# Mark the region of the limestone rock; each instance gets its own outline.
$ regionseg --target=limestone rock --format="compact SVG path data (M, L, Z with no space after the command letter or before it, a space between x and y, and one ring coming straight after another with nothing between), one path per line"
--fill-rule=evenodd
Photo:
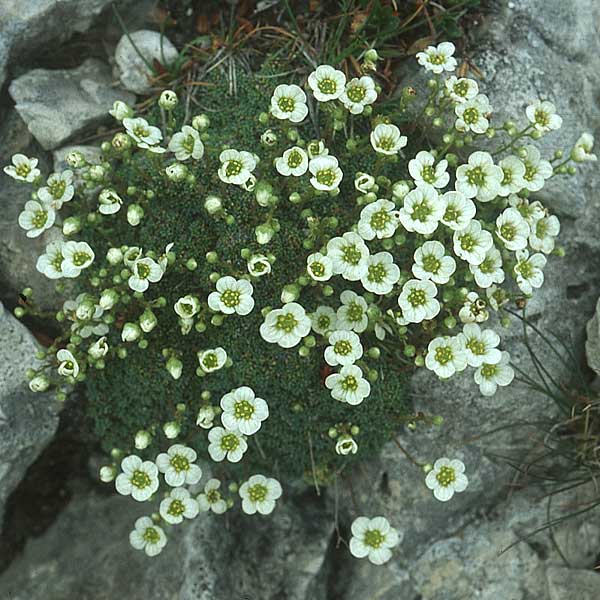
M586 347L586 356L588 365L598 375L600 375L600 323L599 319L600 307L600 300L599 298L594 316L588 321L586 329L587 334Z

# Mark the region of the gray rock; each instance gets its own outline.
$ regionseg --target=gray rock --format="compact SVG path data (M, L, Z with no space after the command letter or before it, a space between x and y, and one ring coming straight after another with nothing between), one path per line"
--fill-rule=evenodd
M24 552L0 578L0 597L15 600L63 600L67 598L86 600L111 600L118 597L136 600L226 600L247 598L265 600L299 600L325 598L323 563L332 521L307 503L295 504L290 500L281 503L269 518L247 517L232 514L224 517L202 514L192 521L168 529L169 543L159 556L151 558L129 546L128 535L136 518L144 514L146 507L128 498L102 495L89 491L77 495L43 537L28 542Z
M138 94L143 94L151 92L153 88L150 80L153 74L146 63L152 65L155 60L167 67L175 61L178 56L177 50L167 37L157 32L148 30L139 30L128 35L123 35L117 46L115 53L115 59L118 69L121 82L124 88Z
M10 93L16 103L16 109L27 124L30 131L40 144L47 150L58 147L87 128L96 126L109 118L108 111L116 99L131 103L135 100L130 93L112 87L110 68L96 59L89 59L77 68L68 70L52 70L36 69L28 72L12 82L9 88Z
M549 600L563 600L566 598L575 598L578 600L597 600L600 588L600 574L592 570L573 569L556 567L548 570L548 578Z
M60 297L55 291L54 283L36 270L36 262L39 255L43 253L46 245L59 234L58 228L51 230L36 238L27 238L24 231L18 226L18 216L34 189L28 184L16 181L0 171L0 299L12 304L16 301L17 293L27 286L31 286L35 292L35 299L44 310L55 308L60 304ZM0 148L0 167L9 164L12 155L20 152L32 157L39 157L38 166L45 175L49 172L50 167L41 149L33 140L25 124L16 111L12 110L0 126L0 139L4 140Z
M4 81L8 64L17 59L23 60L24 56L31 55L39 48L51 42L62 42L68 39L73 33L86 31L95 19L112 0L87 0L83 2L79 0L23 0L17 3L12 0L0 0L0 87Z
M595 314L588 322L586 328L587 335L586 346L585 344L587 362L590 368L598 375L600 375L600 323L599 319L600 307L600 300L599 298L596 308Z
M6 500L22 479L28 468L49 442L57 429L59 408L53 397L48 394L34 393L30 391L25 379L25 369L36 366L35 353L39 347L32 335L0 304L0 525L2 524Z

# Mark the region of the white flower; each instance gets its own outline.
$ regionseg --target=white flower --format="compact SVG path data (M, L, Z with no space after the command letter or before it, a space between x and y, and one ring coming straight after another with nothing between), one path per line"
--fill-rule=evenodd
M532 229L535 223L546 216L546 211L540 201L536 201L530 202L528 199L512 194L508 198L510 206L516 208L527 222Z
M308 154L309 158L312 159L318 156L325 156L329 154L329 150L326 147L323 140L311 140L306 147Z
M475 383L479 385L482 396L493 396L497 390L498 386L508 386L514 380L514 371L509 364L510 358L509 353L503 351L500 362L494 364L484 363L478 368L474 374Z
M456 336L460 339L466 352L468 365L474 367L479 367L484 363L496 364L500 362L502 356L500 351L497 347L500 342L500 337L494 330L490 329L482 330L478 324L474 323L464 324L463 331Z
M386 155L394 155L407 145L407 136L402 136L398 127L392 124L379 123L372 131L370 135L370 141L373 148L378 153Z
M141 329L137 323L126 322L123 327L121 334L121 338L123 342L128 342L130 343L138 340L141 335Z
M375 179L372 175L365 173L357 172L355 176L354 183L355 189L360 192L364 194L368 193L372 189L375 184Z
M133 291L143 292L147 290L150 282L153 283L159 282L164 273L160 265L155 262L152 258L146 257L135 260L131 266L132 274L127 281L129 286Z
M158 322L156 316L150 308L146 308L142 314L139 319L139 323L142 330L146 333L151 332L156 326Z
M257 277L261 277L270 273L271 273L272 268L271 264L269 260L266 256L259 254L251 256L247 264L248 271L252 276Z
M55 221L56 215L55 211L50 204L31 200L25 203L24 210L19 214L18 222L20 227L27 231L26 235L30 238L34 238L39 236L46 230L52 227Z
M150 517L145 516L137 519L134 526L134 530L130 532L129 539L130 543L133 548L139 550L144 550L147 556L152 557L158 555L167 543L167 538L162 528L155 524Z
M477 83L475 80L468 78L458 78L452 74L445 82L445 86L447 93L453 101L460 104L473 99L479 94L479 88Z
M357 365L346 365L341 368L339 373L335 373L328 376L325 381L326 387L331 390L331 396L338 401L353 405L357 405L361 403L365 397L369 396L371 387L368 381L363 378L362 370Z
M439 74L445 71L454 71L457 65L457 61L453 56L455 49L454 43L448 42L443 42L436 46L428 46L424 51L417 53L416 57L419 64L423 66L427 71L431 71L435 74Z
M3 172L15 179L31 183L40 175L40 170L36 168L38 163L38 159L34 158L31 159L22 154L14 154L11 159L13 164L5 167Z
M332 331L336 330L337 320L336 314L333 308L326 306L319 306L314 313L310 314L309 316L311 320L312 328L317 334L325 335Z
M531 192L539 191L545 184L545 180L549 178L553 175L553 170L552 165L548 161L541 159L541 155L537 147L530 145L524 146L524 155L523 160L525 167L525 172L523 176L524 183L524 187Z
M105 188L100 192L98 200L99 202L99 206L98 211L102 214L108 215L109 214L114 214L119 211L123 203L122 198L113 189Z
M61 208L64 203L69 201L73 198L75 189L73 183L73 174L71 170L66 170L60 173L53 173L48 177L46 186L40 188L37 192L38 198L43 202L51 205L57 210Z
M94 260L95 256L91 247L85 242L67 241L62 247L62 252L64 259L61 266L63 275L66 277L73 278L78 276L82 270L90 266Z
M491 234L487 231L482 229L481 223L476 220L472 220L464 229L454 232L453 237L453 247L455 254L472 265L478 265L482 263L485 258L487 251L493 246L493 239Z
M456 270L456 263L453 258L445 254L445 249L442 243L435 240L426 242L414 252L414 257L415 263L412 268L412 273L416 278L424 280L430 279L437 284L444 284L448 282L450 278Z
M37 393L44 392L49 389L50 385L50 381L46 375L42 374L38 374L32 378L29 382L29 387L32 392Z
M385 295L392 291L393 287L398 281L400 277L400 269L394 262L393 256L388 252L383 251L370 256L367 260L367 271L361 278L361 283L367 291L380 295Z
M330 345L325 349L324 356L326 363L332 366L342 365L342 366L352 364L362 357L363 353L363 348L358 335L351 331L342 330L333 332L329 336L328 341Z
M167 497L160 502L159 512L162 518L168 523L173 525L182 523L184 519L193 519L199 514L199 506L197 501L191 497L190 492L184 488L176 488L171 491L168 497Z
M299 176L303 175L307 172L309 164L308 156L305 150L298 146L293 146L284 152L282 157L275 159L275 166L277 171L284 176Z
M186 295L186 296L179 298L174 305L174 310L177 315L182 319L191 319L199 312L200 308L200 302L198 298L194 296L190 295Z
M340 100L351 114L360 114L364 111L364 107L374 103L377 98L377 93L375 89L375 84L372 78L368 76L361 76L363 77L353 79L346 84L345 89L341 95Z
M172 487L178 487L184 485L192 485L196 483L201 479L202 471L200 467L195 464L197 454L193 449L180 444L174 444L164 453L159 454L156 459L156 465L159 471L164 474L166 483Z
M216 291L208 295L208 305L213 311L228 314L236 313L242 316L249 314L253 310L255 303L253 297L253 287L251 283L244 279L236 279L230 276L226 276L220 278L216 283Z
M367 271L367 260L369 256L369 250L362 238L357 233L351 232L345 232L342 237L336 237L329 240L327 244L327 255L331 261L334 274L341 274L344 279L351 281L358 281Z
M297 345L301 339L307 336L311 328L311 319L307 316L303 307L295 302L290 302L280 309L276 309L269 312L260 328L261 337L266 341L270 343L275 343L284 348L290 348Z
M119 494L126 495L131 495L136 501L146 501L156 492L159 486L158 473L157 465L150 461L144 461L136 455L130 455L123 459L121 463L122 473L118 475L115 481L116 490Z
M208 406L203 406L199 409L196 421L196 424L204 429L210 429L213 427L214 419L216 415L215 409L213 406L207 405Z
M349 546L351 554L358 558L363 558L367 557L372 564L381 565L389 561L392 555L391 549L398 545L399 541L398 531L390 526L388 520L383 517L376 517L371 519L362 516L355 519L351 526L352 535Z
M357 227L358 234L365 240L368 240L388 238L393 236L397 229L399 224L399 215L394 203L385 199L380 199L369 204L362 209Z
M35 267L39 272L44 274L49 279L59 279L65 276L62 270L62 265L64 260L63 249L65 242L59 240L51 242L46 246L46 251L38 259Z
M293 84L291 85L281 84L276 87L271 98L271 114L276 118L282 120L288 120L294 123L299 123L308 115L308 108L306 102L306 95L302 89L298 86Z
M335 69L331 66L327 65L320 65L308 76L308 83L316 100L320 102L324 102L337 99L341 96L344 91L346 82L346 77L343 72Z
M106 336L102 336L93 343L88 349L88 353L92 358L97 359L103 358L109 352L109 347Z
M475 322L480 323L485 321L489 318L489 314L486 301L480 298L476 292L469 292L466 297L464 303L459 312L459 319L464 323L473 323Z
M320 253L312 253L307 259L307 272L311 278L317 281L326 281L330 279L333 273L332 259Z
M197 500L201 511L206 512L210 510L216 514L223 514L227 509L227 503L222 497L219 488L221 487L221 483L218 479L212 478L207 481L204 488L204 492L198 495Z
M504 175L503 170L499 166L494 164L492 156L488 152L476 151L471 154L468 160L468 164L459 166L456 171L456 190L469 198L475 198L481 202L488 202L494 199L498 195Z
M483 261L478 265L469 264L469 268L475 279L475 281L480 288L488 288L495 283L503 283L505 279L505 273L502 267L502 259L500 251L494 246L491 246L486 253Z
M492 110L487 95L480 94L475 97L463 103L459 103L455 105L455 113L457 117L455 123L455 127L458 131L465 132L471 131L477 134L484 134L488 129L490 124L489 120L489 116Z
M516 252L517 263L514 268L514 271L517 284L523 293L527 295L531 295L534 288L540 288L544 281L544 275L542 270L546 264L547 260L543 254L537 253L529 256L529 250L525 249Z
M269 410L266 401L261 398L255 396L254 390L247 386L243 386L233 390L222 397L220 404L223 411L221 418L224 427L231 431L238 431L245 435L251 435L255 433L260 429L262 421L266 420L269 415Z
M246 151L239 151L232 149L221 151L219 158L221 165L218 171L219 178L225 183L229 183L237 185L241 185L247 182L251 177L253 171L257 165L257 161L254 155Z
M336 443L335 450L337 454L342 455L356 454L358 450L358 446L355 440L349 435L343 435L339 437Z
M428 184L421 184L420 186L408 193L405 197L403 206L399 212L400 221L407 231L428 235L434 232L437 228L439 222L444 215L446 210L446 203L444 197L439 195L438 191L432 186Z
M216 348L200 351L197 354L200 367L205 373L210 373L221 369L227 363L227 353L221 346Z
M343 177L343 171L339 168L337 158L328 154L327 156L318 156L310 160L308 168L313 176L310 180L311 185L317 190L326 191L331 191L337 188Z
M525 173L525 165L518 157L510 155L506 157L499 162L499 165L503 172L503 178L500 183L500 187L497 194L502 197L506 197L511 194L515 194L521 191L525 184L523 177Z
M543 133L553 130L559 129L562 125L562 118L556 113L556 109L554 104L548 101L541 101L539 100L526 107L526 116L535 129Z
M441 222L453 230L457 231L465 228L474 217L476 213L476 208L474 202L470 199L466 197L461 193L456 191L450 191L443 194L443 199L446 203L446 208L443 216Z
M176 161L184 161L190 158L197 160L201 159L204 154L204 145L200 138L200 134L197 130L190 126L184 125L180 132L174 134L171 139L168 145L168 149L175 154Z
M462 339L458 336L453 337L438 337L433 339L429 343L425 360L425 364L427 368L435 372L438 377L442 379L446 379L465 369L467 365L467 354Z
M133 117L134 113L133 109L127 105L124 101L117 100L113 104L112 109L108 111L110 115L114 117L116 120L121 121L125 118Z
M125 251L123 254L123 261L127 267L131 268L135 262L137 260L142 257L142 250L140 247L130 246Z
M245 436L237 431L229 430L222 427L213 427L208 434L209 445L208 450L211 459L216 462L222 462L226 457L229 462L236 463L241 460L248 447Z
M530 232L530 228L527 222L516 208L509 207L502 212L496 219L496 234L500 239L508 250L514 251L526 248L528 239Z
M76 378L79 373L79 366L77 361L71 352L65 349L61 349L57 351L56 357L59 362L59 365L57 370L59 374L64 377L70 377Z
M435 461L432 470L429 471L425 479L426 486L433 491L434 497L438 500L444 502L450 500L455 492L461 492L465 490L468 485L468 480L464 473L465 465L459 460L451 460L447 458L441 458Z
M125 126L127 133L137 144L141 148L152 150L154 149L152 147L157 145L162 141L163 137L159 128L148 124L146 120L142 118L127 118L129 117L123 119L123 125Z
M342 304L337 311L336 317L337 319L336 328L344 330L352 330L359 334L365 331L368 325L368 317L367 313L368 307L367 303L363 297L350 290L346 290L340 294L340 300Z
M419 151L415 158L409 161L408 167L410 175L418 186L421 184L429 184L436 188L445 188L449 181L449 175L446 171L448 166L447 160L441 160L435 165L436 158L430 152L426 151Z
M423 281L415 279L411 279L404 284L398 302L405 320L410 323L419 323L425 320L433 319L440 312L440 304L436 298L437 292L437 288L434 283L428 280Z
M254 514L257 512L263 515L270 514L275 507L276 500L280 498L282 494L282 489L280 484L275 478L268 478L260 474L252 476L240 486L239 494L242 499L242 509L245 514Z
M542 218L536 221L531 228L531 232L529 238L529 244L533 250L541 251L546 254L550 254L554 250L555 244L555 239L558 235L560 231L560 222L556 216L550 215Z
M575 144L570 157L576 162L597 161L597 156L592 151L594 143L594 137L588 133L583 133Z

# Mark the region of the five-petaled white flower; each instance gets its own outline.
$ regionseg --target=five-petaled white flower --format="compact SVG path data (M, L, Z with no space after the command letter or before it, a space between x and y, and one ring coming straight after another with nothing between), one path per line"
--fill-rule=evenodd
M346 82L346 76L342 71L334 69L331 65L320 65L308 76L308 83L316 100L320 102L325 102L339 98L344 93Z
M37 166L38 162L37 158L31 158L19 153L12 156L11 160L13 164L4 167L4 173L12 177L12 178L30 183L34 181L41 173Z
M284 348L290 348L297 345L301 339L309 334L311 327L311 320L306 314L305 310L302 306L295 302L286 303L281 309L276 309L269 312L260 328L261 337L266 341L270 343L275 343Z
M594 137L589 133L583 133L575 144L570 157L576 162L584 162L589 161L593 162L597 161L597 156L592 152L594 143Z
M403 286L402 291L398 299L398 303L402 311L403 318L410 323L419 323L425 320L433 319L440 312L440 302L436 299L437 291L437 287L431 280L424 280L410 279Z
M58 279L65 276L62 270L62 265L64 260L63 249L66 242L59 240L48 243L45 249L45 253L40 256L36 263L36 269L50 279Z
M280 484L275 478L268 478L260 474L257 474L252 476L240 486L239 493L242 500L242 509L244 513L253 515L257 512L260 514L266 515L271 513L275 507L276 500L280 498L282 494L282 489Z
M410 175L418 186L421 184L429 184L436 188L444 188L448 184L450 177L446 171L448 166L448 160L440 160L436 165L436 159L429 151L419 151L415 158L409 161L408 167Z
M543 254L537 253L530 256L527 248L516 252L517 263L514 268L514 271L517 284L523 293L527 295L531 295L534 288L540 288L544 281L543 267L545 267L547 260Z
M25 230L27 237L32 238L38 237L46 230L50 228L54 225L56 214L52 205L43 201L39 202L34 200L30 200L25 203L24 209L20 214L18 218L19 226Z
M150 517L144 516L139 518L135 521L134 530L132 530L129 536L130 543L133 548L139 550L144 550L147 556L152 557L158 555L167 543L167 538L162 528L155 524Z
M394 262L393 256L388 252L384 251L369 256L367 260L367 270L360 280L362 285L367 291L380 295L385 295L392 291L395 284L399 281L400 275L400 269Z
M57 370L60 376L71 377L76 378L80 370L78 362L70 351L66 349L61 349L57 351L56 357L59 362Z
M366 300L351 290L346 290L341 293L340 297L341 305L338 309L336 315L337 319L336 328L339 329L352 330L359 334L365 331L368 325L368 317L367 313L368 307Z
M240 151L233 149L227 149L220 153L219 158L221 165L218 171L218 175L222 182L238 185L243 185L250 179L257 164L257 159L252 153L245 151Z
M528 145L524 147L522 158L525 168L525 172L523 176L524 183L524 187L531 192L539 191L545 184L545 180L549 178L553 175L553 169L551 164L546 160L542 159L539 150L534 146Z
M489 116L492 110L487 95L480 94L463 103L459 103L455 105L455 113L457 117L455 123L455 127L458 131L465 132L471 131L477 134L483 134L488 130L490 125Z
M440 196L437 190L432 185L424 183L415 189L409 192L405 197L403 206L399 212L399 217L402 224L407 231L428 235L432 233L436 230L441 219L444 215L446 210L446 204L444 196Z
M352 536L350 540L350 551L352 555L358 558L367 558L372 564L381 565L389 561L392 555L391 549L398 545L400 538L397 530L391 527L387 519L380 517L370 518L362 516L355 519L351 526Z
M73 183L73 174L71 170L66 170L60 173L52 173L47 180L46 186L41 187L37 192L38 197L41 201L51 205L58 211L64 203L69 201L73 198L75 190Z
M444 379L451 377L457 372L463 371L467 365L467 354L463 343L460 337L455 336L453 337L438 337L433 339L429 343L425 360L425 364L427 368L435 372L439 378Z
M455 103L463 103L473 99L479 94L479 87L476 81L472 79L463 77L459 78L453 75L446 79L445 84L446 92Z
M445 71L453 72L458 64L454 57L455 47L453 43L449 42L443 42L435 46L428 46L424 51L417 53L416 57L419 64L423 66L427 71L431 71L435 74L440 74Z
M504 175L502 168L494 164L492 156L488 152L476 151L471 154L468 160L468 164L460 165L456 171L456 190L469 198L475 198L481 202L488 202L494 199L498 195Z
M475 216L476 212L476 207L473 201L465 196L461 193L456 191L449 191L442 196L446 204L446 209L440 221L454 231L464 229Z
M472 291L467 294L464 304L459 311L459 319L464 323L480 323L486 321L489 317L489 312L487 309L487 303L476 292Z
M359 114L363 113L365 106L374 103L377 98L377 93L375 89L375 84L372 78L368 76L361 76L363 77L353 79L347 83L343 92L340 97L340 100L351 114Z
M325 335L329 332L333 331L337 329L337 319L336 314L333 308L326 306L320 306L310 316L312 328L315 332L321 335Z
M136 455L130 455L123 459L121 463L122 473L118 475L115 481L116 490L119 494L126 495L131 495L136 501L147 501L159 488L158 469L156 465L150 461L144 461Z
M95 255L91 247L85 242L67 241L62 247L62 252L64 259L61 266L63 275L69 278L74 278L78 276L82 270L90 266L94 260Z
M307 272L311 278L317 281L326 281L330 279L333 273L333 266L331 258L320 253L313 253L307 257Z
M343 330L334 332L329 335L328 341L330 345L325 349L324 356L326 362L332 366L342 365L342 366L352 364L362 357L363 353L363 347L357 334L351 331Z
M503 178L500 183L500 187L497 194L502 197L506 197L512 194L516 194L522 190L524 186L524 181L523 177L525 173L525 165L518 157L511 155L502 159L499 163L499 165L503 172Z
M355 364L343 366L338 373L335 373L328 376L325 381L326 387L331 390L331 396L338 401L353 405L361 404L365 397L369 396L371 388L370 384L363 376L362 370Z
M220 427L213 427L208 434L209 445L208 450L211 459L216 462L221 462L226 458L229 462L236 463L241 460L248 447L245 436L238 431L234 431Z
M143 292L147 290L150 283L155 283L161 280L164 273L160 265L151 258L146 257L135 260L131 266L132 275L128 278L128 284L131 289L138 292Z
M424 280L430 279L437 284L444 284L448 282L450 278L456 270L456 261L450 256L446 255L444 247L442 243L436 240L431 240L426 242L415 251L414 256L415 263L412 268L412 273L416 278Z
M176 161L185 161L191 158L198 160L202 158L204 154L204 145L200 138L200 134L197 130L190 126L184 125L180 132L174 134L171 139L168 145L168 149L175 154Z
M275 159L275 168L282 176L299 176L303 175L307 172L309 165L308 155L304 149L298 146L294 146L284 151L283 156Z
M305 92L298 86L294 84L289 85L281 84L276 87L271 98L271 114L276 118L282 120L288 120L294 123L300 123L308 114L307 100Z
M338 187L343 177L343 173L338 164L338 159L330 154L325 156L318 156L310 160L308 167L312 176L310 180L311 185L316 189L322 191L333 191Z
M545 254L549 254L554 250L555 244L555 240L560 231L560 223L558 218L554 215L550 215L543 217L535 222L531 227L531 232L529 238L529 244L532 249L543 252Z
M361 212L357 228L358 233L364 240L368 240L388 238L393 236L397 229L399 224L399 214L394 203L385 199L379 199L364 207Z
M261 254L256 254L251 256L247 263L248 272L254 277L261 277L269 274L272 270L272 266L268 258Z
M137 118L124 118L123 123L129 136L137 143L138 147L154 151L164 152L164 150L158 146L163 138L161 130L158 127L150 125L145 119L139 117Z
M164 453L159 454L156 459L156 465L159 471L164 474L166 483L172 487L178 487L184 485L192 485L196 483L201 479L202 471L200 467L195 464L197 454L193 449L181 444L174 444Z
M181 487L172 490L166 498L161 501L159 508L159 512L162 518L168 523L172 525L182 523L184 519L193 519L199 514L199 506L197 500L192 497L187 489Z
M526 248L529 235L530 235L530 228L527 222L516 208L510 207L502 212L496 219L496 234L508 250L514 251Z
M367 267L369 254L369 250L361 236L353 232L345 232L342 237L336 237L329 240L327 244L327 255L331 261L334 274L341 274L344 279L351 281L355 281L360 280L367 271Z
M114 189L106 188L100 192L98 199L99 206L98 211L102 214L108 215L117 213L120 209L123 203L122 199Z
M356 454L358 450L358 445L354 439L349 435L343 435L338 438L335 446L335 450L337 454L344 456L351 454Z
M465 350L469 366L478 367L484 363L496 364L500 362L502 356L500 351L497 347L500 342L500 337L494 330L490 329L482 330L478 324L474 323L469 323L464 325L462 332L457 336L461 341Z
M392 124L379 123L372 131L370 135L370 141L373 148L377 153L388 155L396 155L403 148L407 145L407 137L402 135L398 127Z
M502 352L502 356L499 362L494 364L488 363L484 363L475 371L474 376L475 383L479 385L482 396L491 396L495 394L499 386L508 386L514 379L514 369L509 365L510 357L508 352Z
M433 491L434 497L438 500L444 502L450 500L455 492L462 492L468 487L468 478L464 475L465 465L459 460L451 460L447 458L440 458L435 461L432 469L428 472L425 481L426 486Z
M472 220L464 229L454 232L453 237L453 248L456 255L470 264L475 265L479 265L484 261L487 251L493 246L493 237L489 232L483 229L481 223L477 220Z
M493 245L487 251L482 262L477 265L469 264L469 268L475 279L478 286L482 288L488 288L495 283L503 283L505 279L505 273L502 267L502 259L500 251Z
M212 373L224 367L227 361L227 352L221 347L215 347L217 348L199 351L197 354L200 368L206 373Z
M226 429L246 435L251 435L257 432L260 428L263 421L267 419L269 415L269 411L267 403L263 398L256 397L254 392L249 386L242 386L231 391L223 396L220 403L223 412L221 416L221 421Z
M253 287L251 283L244 279L236 279L230 276L225 276L220 278L216 283L216 291L209 294L208 299L208 305L213 311L228 314L236 313L242 316L249 314L253 310L255 303L253 297Z
M204 492L198 495L197 500L201 511L206 512L211 511L217 514L223 514L227 509L227 503L223 498L220 491L221 483L218 479L212 478L207 481L204 488Z
M526 116L535 129L543 133L553 130L559 129L562 125L562 119L556 112L556 108L554 104L548 101L537 101L526 107Z

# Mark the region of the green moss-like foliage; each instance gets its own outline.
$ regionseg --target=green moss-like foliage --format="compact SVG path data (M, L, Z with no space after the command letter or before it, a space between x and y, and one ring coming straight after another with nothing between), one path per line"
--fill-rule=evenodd
M269 403L270 415L258 433L248 439L249 449L240 465L225 465L228 472L245 476L258 470L278 476L300 476L311 470L312 463L325 472L377 452L399 426L399 419L407 413L405 377L395 360L384 352L378 360L366 359L379 375L368 398L357 407L335 401L323 383L327 372L322 347L315 347L307 358L300 357L296 348L286 350L263 340L259 333L262 307L281 307L281 289L304 272L308 251L302 246L308 229L300 214L307 205L297 206L286 199L295 184L292 177L285 181L289 188L275 191L281 198L275 212L281 228L267 248L257 245L253 228L264 222L269 209L258 206L252 193L220 181L217 176L218 164L214 156L188 165L196 177L195 183L172 183L153 165L153 159L140 154L126 165L114 163L116 188L125 199L127 186L136 186L139 191L152 189L156 195L144 203L145 217L135 229L127 224L124 211L82 234L101 257L109 246L134 245L160 254L171 241L179 260L144 295L144 302L163 295L168 301L164 308L155 309L159 325L147 336L150 346L143 350L129 343L127 358L109 360L104 370L89 369L87 380L88 411L105 448L131 449L135 432L154 425L158 431L148 455L166 445L159 426L180 417L183 431L177 441L188 443L206 457L207 432L195 424L203 390L211 392L211 403L217 406L222 395L235 388L246 384ZM197 96L202 108L211 118L208 145L254 151L261 156L259 114L267 109L276 79L238 75L236 97L227 94L227 82L215 75L211 86ZM247 273L245 260L239 255L242 248L276 255L272 273L253 282L256 305L251 315L227 317L221 326L182 336L173 305L180 297L190 293L204 300L215 285L208 280L211 272L239 277ZM329 235L341 235L355 220L353 172L368 169L369 152L349 155L343 135L338 135L339 147L329 145L346 174L337 198L324 197L308 205L316 216L338 216L340 226ZM360 426L360 433L355 438L361 450L354 458L337 456L328 429L341 423ZM234 365L203 377L195 376L198 350L224 346ZM338 305L341 290L355 287L348 282L333 283L337 293L325 300L317 287L305 287L299 301L310 312L321 304ZM207 194L218 194L236 223L231 225L208 215L202 205ZM167 371L161 349L176 348L184 365L183 377L175 382ZM123 310L123 321L136 321L144 308L134 299ZM206 263L204 256L214 250L220 257L216 265ZM196 258L199 267L191 272L183 266L187 258ZM316 136L309 122L301 132L305 140ZM120 343L118 330L111 333L110 343L116 348ZM276 147L282 151L293 143L281 138ZM185 403L185 411L178 413L175 405ZM176 110L181 123L182 106ZM370 346L365 335L363 345Z

